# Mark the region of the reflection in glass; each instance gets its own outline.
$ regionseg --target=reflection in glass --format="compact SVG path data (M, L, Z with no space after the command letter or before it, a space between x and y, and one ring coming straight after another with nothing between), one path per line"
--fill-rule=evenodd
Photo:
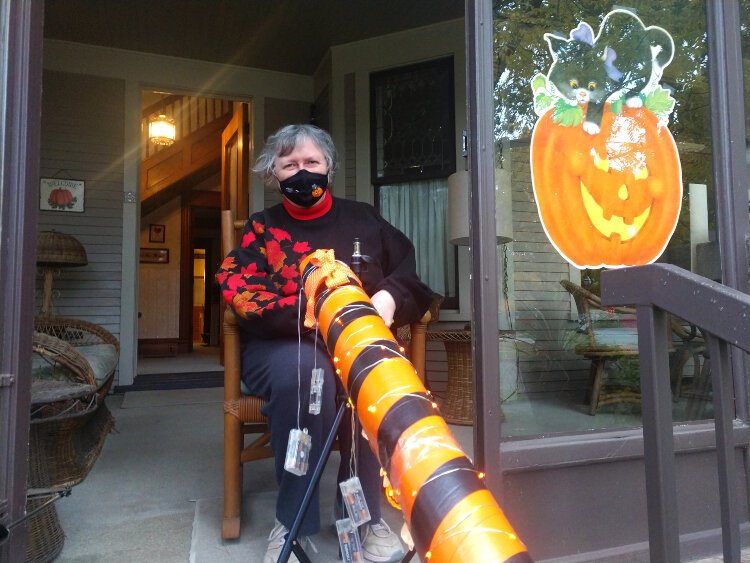
M496 171L498 218L502 211L511 217L513 242L498 247L499 327L513 332L515 339L500 344L503 436L521 436L641 425L637 339L634 312L626 308L608 309L598 305L599 269L575 269L557 252L541 223L532 186L530 145L536 120L534 77L547 75L553 60L545 33L594 41L604 17L613 7L598 1L527 1L498 0L494 2L494 39ZM676 227L660 260L719 280L715 196L712 184L705 9L703 1L635 1L628 4L646 27L662 25L674 40L674 54L658 83L676 103L667 124L677 145L682 174L683 196ZM712 417L708 358L701 332L676 318L670 321L670 377L673 385L674 421ZM565 175L570 162L554 154L546 165L550 175ZM566 214L567 229L583 228L588 217ZM589 23L595 37L588 37L580 22ZM579 77L570 76L571 86L581 89ZM593 91L598 80L586 79L585 86ZM569 110L585 115L573 100ZM611 56L602 58L602 65L618 61ZM621 31L624 36L641 31L628 28ZM658 62L658 46L651 51ZM607 98L614 106L616 96Z

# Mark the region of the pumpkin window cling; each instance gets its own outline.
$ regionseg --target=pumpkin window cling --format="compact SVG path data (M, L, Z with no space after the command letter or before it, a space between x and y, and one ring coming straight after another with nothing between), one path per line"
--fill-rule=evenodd
M674 43L667 31L655 26L646 27L639 18L627 10L619 9L605 15L596 38L589 24L582 22L565 37L554 34L544 34L554 61L547 75L538 74L531 80L535 111L539 117L532 135L530 156L534 194L543 227L551 243L564 258L579 269L640 265L654 262L664 250L675 229L681 208L682 191L681 166L676 145L667 124L675 103L668 90L659 85L663 70L671 61L674 53Z

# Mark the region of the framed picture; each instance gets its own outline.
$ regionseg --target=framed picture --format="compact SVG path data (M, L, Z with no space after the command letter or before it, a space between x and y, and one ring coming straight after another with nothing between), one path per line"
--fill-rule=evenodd
M140 248L140 263L150 263L165 264L169 263L169 249L165 248Z
M165 226L158 224L151 224L149 228L149 242L158 243L165 243Z
M85 185L84 181L78 180L51 178L40 178L40 194L39 209L46 211L73 212L81 213L84 212L84 189Z

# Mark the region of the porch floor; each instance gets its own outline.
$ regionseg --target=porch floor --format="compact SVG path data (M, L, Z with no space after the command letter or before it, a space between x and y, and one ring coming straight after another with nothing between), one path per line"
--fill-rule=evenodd
M63 551L57 561L68 563L110 562L209 563L262 561L275 510L276 487L272 459L252 463L245 470L242 531L240 540L222 542L220 535L222 508L222 388L205 388L164 391L137 391L108 396L107 402L116 420L115 431L108 436L102 454L85 480L73 489L71 496L56 502L60 521L66 537ZM321 516L324 530L313 539L319 552L309 554L314 562L339 562L336 535L326 526L332 507L338 452L333 452L321 484ZM470 456L472 451L472 427L452 426L453 433ZM401 530L401 514L384 504L384 516L394 530ZM723 560L719 557L706 559L700 563L713 563ZM742 561L750 562L750 551L745 551Z
M73 489L72 494L56 503L60 521L67 538L59 562L175 562L206 563L262 561L275 510L276 486L272 459L255 462L246 467L241 538L235 541L222 541L220 535L222 509L222 388L164 391L141 391L109 396L107 402L115 418L117 428L108 437L101 455L85 480ZM332 507L338 452L333 452L321 483L321 516L324 529L313 540L319 553L308 553L315 562L338 562L338 544L335 534L326 526ZM384 504L384 516L395 531L400 530L402 520L399 512ZM472 438L470 427L457 427L455 435L470 451Z

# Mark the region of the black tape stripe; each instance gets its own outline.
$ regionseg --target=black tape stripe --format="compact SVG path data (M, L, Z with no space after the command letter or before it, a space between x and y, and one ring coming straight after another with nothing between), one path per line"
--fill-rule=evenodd
M405 430L406 430L416 422L426 417L439 414L432 405L432 400L424 393L415 393L404 396L392 405L381 421L378 431L377 439L379 451L379 458L382 466L390 473L390 461L399 439Z
M412 526L411 530L414 541L419 553L424 553L428 550L438 528L448 514L458 503L469 495L484 488L469 460L465 457L459 457L449 461L438 467L419 490L412 509L411 518Z
M328 330L326 337L326 344L330 355L333 355L338 340L346 327L354 320L368 316L378 316L377 310L368 302L362 301L353 302L340 309L330 324ZM342 322L335 322L338 318Z
M349 395L356 405L358 394L362 385L367 376L377 364L378 360L399 357L403 357L398 345L394 340L382 339L368 343L353 361L349 370L347 381Z
M350 277L348 283L344 284L331 288L327 288L319 292L315 298L315 304L314 313L316 318L318 317L321 309L324 303L330 294L336 290L342 287L348 286L352 286L361 288L361 286L355 279Z

